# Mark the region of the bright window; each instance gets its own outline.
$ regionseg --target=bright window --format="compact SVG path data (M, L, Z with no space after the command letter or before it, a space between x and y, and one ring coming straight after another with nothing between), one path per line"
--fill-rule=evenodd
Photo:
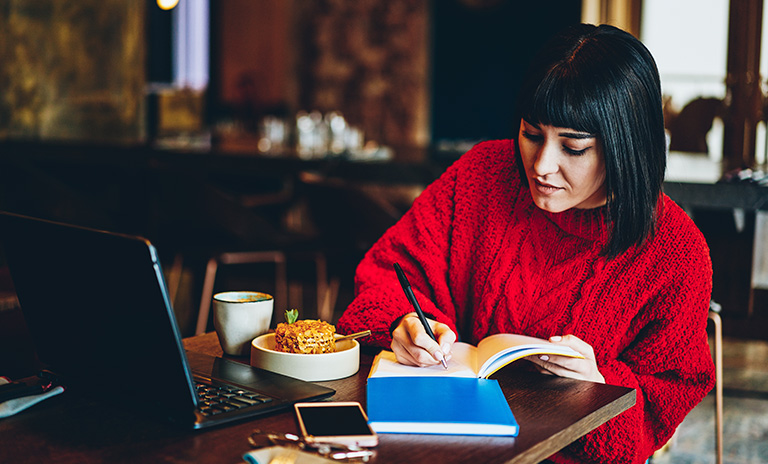
M186 0L178 3L173 12L173 84L178 87L189 88L202 91L207 86L209 78L209 6L207 0Z
M716 104L715 99L722 100L726 93L725 81L728 38L728 22L729 0L643 0L643 6L640 38L655 57L660 74L663 94L668 98L669 111L680 112L692 101L701 98ZM712 128L706 135L709 158L717 160L722 159L722 121L714 117Z

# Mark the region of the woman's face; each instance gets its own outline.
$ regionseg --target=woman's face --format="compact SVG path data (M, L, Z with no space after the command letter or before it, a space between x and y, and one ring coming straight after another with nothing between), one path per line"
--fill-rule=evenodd
M573 208L587 209L599 207L606 203L605 164L601 146L597 138L592 134L565 128L535 124L522 120L520 128L518 143L533 199L538 208L554 213L561 212Z

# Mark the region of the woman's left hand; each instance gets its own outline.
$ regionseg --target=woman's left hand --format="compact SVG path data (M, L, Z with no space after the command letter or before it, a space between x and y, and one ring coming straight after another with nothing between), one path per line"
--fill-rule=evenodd
M599 383L605 383L605 379L598 370L592 346L573 335L567 335L550 337L549 341L556 344L570 347L585 357L583 359L564 356L552 355L538 355L525 357L535 364L540 372L557 375L558 376L591 381Z

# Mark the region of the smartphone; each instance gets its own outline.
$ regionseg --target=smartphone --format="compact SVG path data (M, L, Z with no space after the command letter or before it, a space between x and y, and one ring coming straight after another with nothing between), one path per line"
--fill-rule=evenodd
M367 417L359 402L316 402L314 403L298 403L294 405L302 435L307 443L335 443L349 446L372 447L378 445L378 438L374 431L369 427Z

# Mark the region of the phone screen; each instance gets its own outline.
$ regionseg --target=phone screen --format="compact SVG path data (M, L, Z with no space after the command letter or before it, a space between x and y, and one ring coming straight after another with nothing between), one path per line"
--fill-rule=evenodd
M300 415L307 434L318 437L327 436L332 436L336 437L345 436L352 436L371 435L372 432L367 423L367 421L359 405L351 404L344 405L314 406L297 406L296 411Z

